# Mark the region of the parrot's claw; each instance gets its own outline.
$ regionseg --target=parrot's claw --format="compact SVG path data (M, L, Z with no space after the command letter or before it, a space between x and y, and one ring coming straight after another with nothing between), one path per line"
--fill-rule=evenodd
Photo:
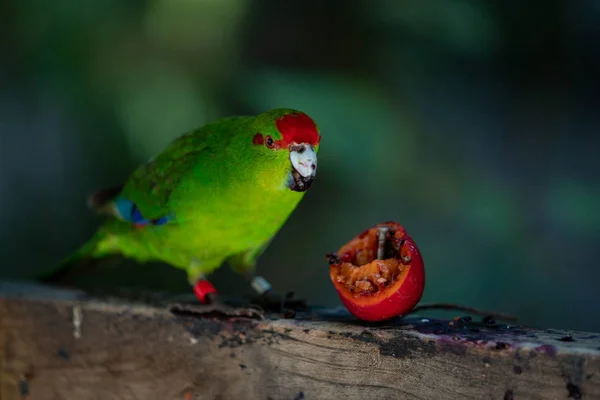
M243 308L237 308L218 302L208 304L200 305L183 304L177 303L169 305L169 310L175 314L185 315L206 316L213 316L218 315L235 318L236 317L243 317L255 319L264 320L265 318L264 314L258 309L249 307Z

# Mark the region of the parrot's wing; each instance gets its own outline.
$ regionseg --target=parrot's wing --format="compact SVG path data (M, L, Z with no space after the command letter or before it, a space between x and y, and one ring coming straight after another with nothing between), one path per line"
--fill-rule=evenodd
M169 199L171 194L181 183L186 174L192 170L194 165L209 149L206 141L209 131L204 128L178 138L159 155L138 168L131 176L125 185L119 197L133 202L134 206L145 219L155 221L159 220L164 221L171 218L174 211L169 206ZM137 210L132 210L134 217Z
M208 149L206 138L209 132L204 130L200 130L182 136L175 140L158 156L137 168L124 185L99 191L90 197L89 204L94 209L114 216L122 220L128 221L138 225L152 224L159 225L167 222L173 218L175 212L169 208L169 198L172 192L180 183L186 172L190 171L194 164Z

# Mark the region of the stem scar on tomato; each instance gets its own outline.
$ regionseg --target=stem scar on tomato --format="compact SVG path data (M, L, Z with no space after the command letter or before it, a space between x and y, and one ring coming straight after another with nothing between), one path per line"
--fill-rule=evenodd
M337 252L326 255L330 268L330 278L344 306L357 318L367 321L382 321L406 314L414 308L421 298L425 283L424 265L422 257L415 243L402 226L395 222L384 222L376 225L362 232L340 248Z

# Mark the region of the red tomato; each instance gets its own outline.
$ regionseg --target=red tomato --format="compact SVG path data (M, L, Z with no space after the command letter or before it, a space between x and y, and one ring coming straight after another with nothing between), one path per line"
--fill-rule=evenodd
M402 226L395 222L385 222L374 226L357 236L340 248L338 252L328 255L330 266L330 277L344 306L357 318L367 321L382 321L403 315L412 310L420 300L424 290L425 278L423 259L415 243ZM380 227L388 228L388 233L378 231ZM384 233L385 237L380 246L379 239ZM378 248L383 252L378 259Z

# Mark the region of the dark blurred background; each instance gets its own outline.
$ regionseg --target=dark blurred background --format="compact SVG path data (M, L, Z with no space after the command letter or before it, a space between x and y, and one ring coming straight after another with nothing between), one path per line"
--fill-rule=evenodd
M424 254L428 279L423 301L454 302L516 314L526 325L600 331L599 307L600 197L597 131L599 127L600 5L598 1L357 0L284 2L279 0L79 0L5 0L0 3L0 229L1 274L8 279L30 279L71 252L90 236L101 220L86 208L85 199L92 190L122 182L137 164L149 159L179 134L222 116L258 113L276 107L295 107L308 113L319 123L323 136L316 183L261 259L259 270L280 292L291 290L317 304L340 305L330 280L324 255L375 223L393 219L404 225ZM121 269L111 277L113 284L189 290L183 272L162 266ZM227 294L251 293L242 280L224 267L215 274L212 282Z

